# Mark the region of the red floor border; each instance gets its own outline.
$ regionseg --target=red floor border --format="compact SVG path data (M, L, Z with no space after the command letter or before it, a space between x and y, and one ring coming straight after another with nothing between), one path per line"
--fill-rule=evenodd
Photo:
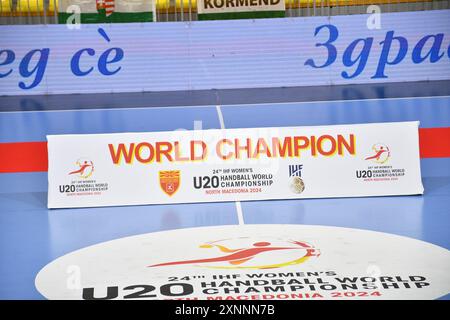
M26 142L4 143L0 143L0 173L36 172L44 172L48 170L47 147L47 142ZM443 127L439 128L419 128L420 154L420 158L443 158L450 157L450 127Z

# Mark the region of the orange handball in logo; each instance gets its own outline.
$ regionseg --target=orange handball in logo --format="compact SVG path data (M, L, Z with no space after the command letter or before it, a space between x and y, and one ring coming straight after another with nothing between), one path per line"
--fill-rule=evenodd
M173 170L169 171L159 171L159 180L161 189L168 195L171 196L178 191L180 184L180 171L178 170Z

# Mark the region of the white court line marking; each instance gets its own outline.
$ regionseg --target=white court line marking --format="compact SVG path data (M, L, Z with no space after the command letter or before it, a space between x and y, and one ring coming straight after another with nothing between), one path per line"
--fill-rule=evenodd
M223 116L220 105L216 105L216 108L219 120L220 126L221 129L225 129L224 121Z
M244 225L244 222L242 208L241 203L242 202L238 201L236 203L235 201L236 211L237 211L238 223L240 225ZM219 120L220 126L220 128L224 130L225 128L224 120L222 111L220 105L216 105L216 108Z
M276 105L286 105L295 104L299 105L306 104L329 103L350 102L366 101L389 100L421 99L450 98L450 96L446 95L442 96L434 96L412 97L383 98L358 99L340 100L330 100L308 101L294 102L296 101L288 102L258 103L227 104L226 107L245 106L253 106ZM153 109L182 108L206 108L214 106L212 105L193 105L189 106L163 106L135 107L121 108L117 107L103 108L96 108L57 110L41 110L19 111L6 111L0 112L0 114L19 113L24 114L22 113L57 112L79 112L102 111L108 111L137 110Z
M244 221L242 209L240 200L239 202L238 200L237 202L235 202L236 209L237 211L238 221L239 225L243 225L245 224Z

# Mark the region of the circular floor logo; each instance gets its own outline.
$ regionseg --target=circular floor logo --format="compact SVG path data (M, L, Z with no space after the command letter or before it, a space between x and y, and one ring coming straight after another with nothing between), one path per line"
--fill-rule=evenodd
M70 253L53 261L40 271L35 280L38 291L48 299L195 299L218 300L289 299L434 299L450 293L450 251L419 240L383 233L363 230L333 227L294 225L244 225L239 226L221 226L174 230L146 234L119 239L98 244Z

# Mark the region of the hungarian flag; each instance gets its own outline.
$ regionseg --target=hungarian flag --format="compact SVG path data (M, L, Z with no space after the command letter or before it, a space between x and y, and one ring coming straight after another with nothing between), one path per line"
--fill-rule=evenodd
M115 6L115 0L96 0L97 8L97 10L105 9L106 18L107 17L108 17L114 12Z
M153 21L152 4L152 0L59 0L59 23L64 24L68 22L70 23L74 23L74 19L69 19L72 17L78 12L80 12L80 19L81 23L104 23L143 22L149 22Z

